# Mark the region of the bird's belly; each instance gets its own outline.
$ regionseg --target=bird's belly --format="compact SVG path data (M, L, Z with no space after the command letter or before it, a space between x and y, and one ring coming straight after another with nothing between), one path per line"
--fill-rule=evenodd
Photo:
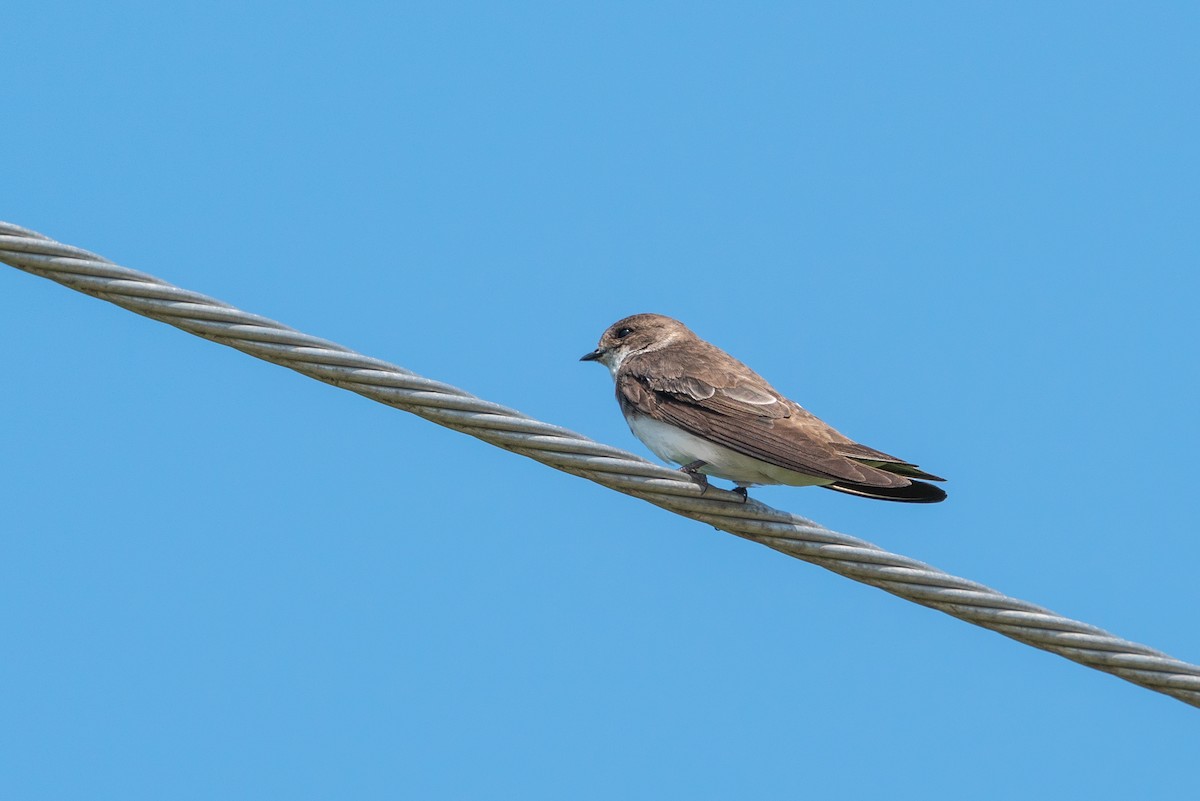
M626 418L632 432L659 458L683 465L699 460L707 463L697 471L707 475L733 481L740 486L760 484L783 484L798 486L831 483L831 479L808 476L746 455L645 415L630 414Z

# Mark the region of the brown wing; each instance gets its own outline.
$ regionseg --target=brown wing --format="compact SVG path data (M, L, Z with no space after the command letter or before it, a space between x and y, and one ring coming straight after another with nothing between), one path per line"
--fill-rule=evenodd
M673 350L666 359L659 350L630 358L617 374L617 396L622 405L754 458L807 475L882 487L907 486L908 479L862 463L839 453L836 446L850 441L778 392L747 367L703 341ZM684 375L681 368L686 363L689 375Z
M854 442L834 442L833 447L836 452L845 457L891 472L908 477L933 481L944 481L945 479L922 470L916 465Z

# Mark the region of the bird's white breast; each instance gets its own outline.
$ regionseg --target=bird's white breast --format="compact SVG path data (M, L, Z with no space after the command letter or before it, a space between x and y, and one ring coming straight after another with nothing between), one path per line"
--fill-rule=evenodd
M658 458L684 465L699 460L708 463L698 471L704 474L733 481L741 487L759 484L784 484L796 486L830 483L830 480L805 475L743 454L669 424L641 414L634 413L625 415L631 430Z

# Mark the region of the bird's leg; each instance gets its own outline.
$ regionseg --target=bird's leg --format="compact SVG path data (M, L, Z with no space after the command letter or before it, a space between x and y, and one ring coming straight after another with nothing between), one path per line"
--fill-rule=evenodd
M680 470L686 474L702 488L702 494L706 491L709 486L707 476L697 471L708 463L703 460L696 460L680 467Z
M737 494L742 498L742 502L744 503L748 502L748 488L741 486L736 486L732 491Z

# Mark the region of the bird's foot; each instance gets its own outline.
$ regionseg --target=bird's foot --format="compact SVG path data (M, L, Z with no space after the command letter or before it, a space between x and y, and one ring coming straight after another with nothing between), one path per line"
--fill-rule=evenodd
M702 494L707 491L709 485L707 476L697 471L708 463L702 460L696 460L681 467L680 471L686 474L702 488Z
M740 486L736 486L732 491L741 497L743 503L748 503L748 488Z

